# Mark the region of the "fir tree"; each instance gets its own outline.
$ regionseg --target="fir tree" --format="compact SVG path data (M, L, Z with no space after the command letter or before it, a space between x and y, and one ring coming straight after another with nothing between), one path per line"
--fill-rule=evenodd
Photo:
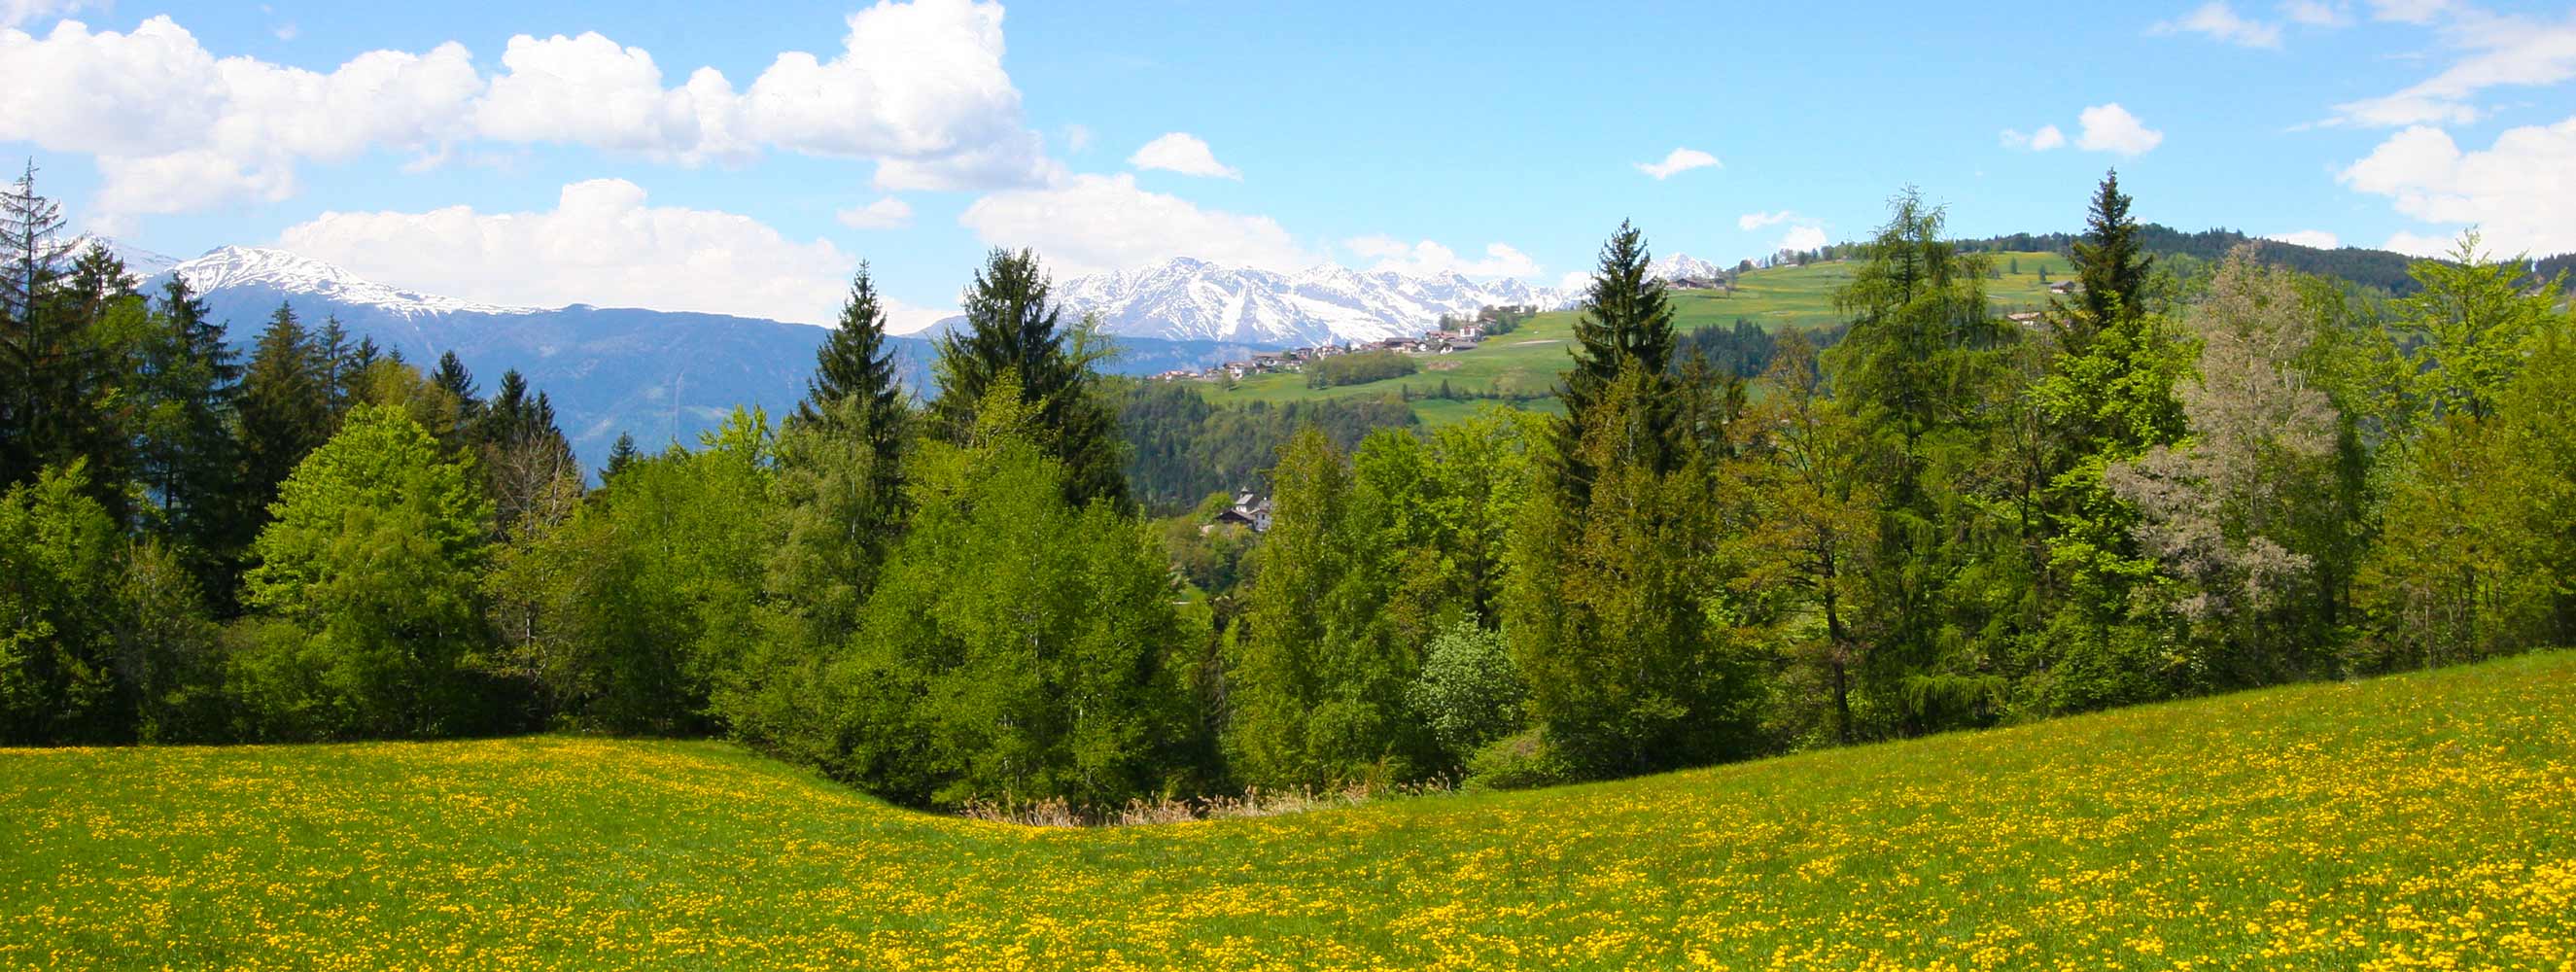
M900 458L909 418L891 349L886 346L886 315L875 290L868 267L864 262L855 276L837 326L817 351L817 369L789 424L818 426L824 435L846 437L863 444L870 453L868 483L873 509L889 509L900 500Z
M611 448L606 464L599 472L600 481L604 486L639 461L640 455L631 433L622 432Z
M281 304L259 339L243 381L239 423L244 475L236 498L247 507L242 524L254 530L266 521L265 507L278 487L306 456L330 437L332 422L329 393L317 372L311 338L288 305Z
M961 298L968 326L940 340L938 368L942 394L932 404L932 416L944 438L963 443L971 434L986 394L1008 375L1020 390L1020 400L1031 407L1038 441L1051 457L1065 464L1067 498L1078 504L1101 498L1124 505L1127 498L1114 414L1098 394L1094 364L1109 354L1093 330L1079 325L1069 332L1060 326L1061 308L1049 298L1051 284L1033 251L1012 252L995 248Z
M1631 445L1654 472L1669 472L1676 464L1678 417L1668 375L1675 346L1674 319L1663 282L1650 272L1651 254L1640 230L1627 222L1603 245L1584 312L1575 325L1572 367L1564 375L1560 393L1568 418L1558 423L1559 486L1577 500L1586 495L1595 472L1573 445L1581 433L1573 417L1589 414L1621 371L1634 367L1652 387L1643 400L1643 410L1632 427L1641 439Z
M160 528L180 545L180 555L204 589L219 602L228 599L233 586L229 565L238 552L227 538L237 534L228 521L238 512L227 500L240 471L240 453L230 430L243 373L225 339L225 326L210 319L209 310L180 276L172 275L162 289L160 306L140 359L135 391L142 418L136 439L138 471L148 499L158 505Z
M60 268L71 247L61 239L64 223L59 204L36 193L32 161L23 175L0 195L0 487L30 481L52 457L47 454L70 439L62 425L78 413L67 400L75 388L64 373L78 351L79 323L64 315L54 296L60 285Z

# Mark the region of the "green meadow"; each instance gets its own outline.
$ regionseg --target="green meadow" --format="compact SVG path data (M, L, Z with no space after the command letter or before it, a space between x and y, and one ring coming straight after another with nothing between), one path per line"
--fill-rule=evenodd
M2576 959L2576 653L2559 652L2365 682L2315 684L1560 789L1416 796L1283 816L1088 830L1039 829L904 811L725 743L562 737L342 745L0 750L0 969L1390 969L2567 969Z

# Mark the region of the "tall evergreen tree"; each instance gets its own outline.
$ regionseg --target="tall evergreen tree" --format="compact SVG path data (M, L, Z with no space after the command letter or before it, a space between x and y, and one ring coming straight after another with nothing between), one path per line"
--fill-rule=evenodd
M246 507L236 526L253 534L266 520L265 509L279 486L306 456L330 437L333 426L329 394L316 370L311 338L289 305L281 304L258 340L242 384L239 419L243 474L235 498ZM246 546L249 536L238 537Z
M875 290L868 266L864 262L856 273L837 325L817 352L817 368L789 424L816 426L822 434L854 440L868 449L868 508L891 511L900 500L900 457L910 419L898 378L894 356L886 341L886 314Z
M36 193L32 161L23 175L0 194L0 486L32 481L43 466L64 456L50 454L72 439L65 425L80 413L71 401L78 389L66 372L78 356L81 325L64 312L56 299L63 261L71 254L71 244L62 239L64 223L59 204Z
M631 467L640 460L640 453L630 432L622 432L611 448L606 463L599 472L599 479L603 486Z
M430 378L434 385L454 398L457 404L456 424L450 428L432 430L449 449L464 448L485 406L477 384L470 371L452 350L443 352Z
M1682 419L1678 400L1668 393L1675 346L1674 317L1663 281L1650 272L1651 254L1641 231L1625 221L1602 247L1584 312L1575 325L1572 367L1566 372L1559 395L1570 417L1588 414L1622 370L1634 365L1654 387L1638 430L1645 438L1637 444L1650 466L1659 473L1671 471L1677 461ZM1596 473L1580 459L1584 451L1573 447L1581 432L1572 419L1559 423L1557 456L1561 465L1560 485L1579 499Z
M229 600L233 579L226 567L237 555L227 540L238 533L227 522L239 512L227 498L241 472L239 449L231 430L242 374L235 352L225 344L225 325L214 320L184 279L174 274L165 284L136 376L138 473L148 500L157 506L160 527L179 547L179 557L195 575L200 588L220 604Z
M962 296L967 328L940 339L938 369L942 393L932 404L932 417L943 437L962 443L971 433L987 392L1008 373L1034 414L1035 436L1048 455L1065 464L1067 498L1079 505L1100 498L1122 505L1128 502L1121 449L1110 404L1100 394L1094 365L1110 353L1104 342L1089 327L1061 328L1061 308L1050 299L1051 283L1032 250L1014 252L995 248Z

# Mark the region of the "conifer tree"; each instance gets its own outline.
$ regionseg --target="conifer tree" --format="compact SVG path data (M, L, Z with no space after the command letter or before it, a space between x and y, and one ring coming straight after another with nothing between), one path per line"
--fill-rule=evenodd
M1626 221L1603 246L1584 311L1576 324L1572 366L1564 375L1560 395L1570 419L1558 423L1559 487L1579 502L1598 472L1583 460L1584 450L1573 447L1581 434L1573 417L1589 414L1621 371L1634 367L1651 386L1643 401L1644 412L1633 427L1641 439L1632 446L1655 473L1669 472L1678 462L1680 417L1668 375L1675 347L1674 318L1664 283L1650 272L1651 254L1640 230Z
M36 193L33 162L0 196L0 487L30 481L54 457L46 454L68 440L62 425L77 413L68 400L75 388L63 373L77 352L79 324L64 313L54 295L60 288L60 269L71 248L61 237L65 225L59 204Z
M599 479L604 486L621 473L632 467L640 458L639 451L630 432L621 432L611 449L606 463L599 472Z
M282 303L259 338L243 381L239 411L243 474L236 499L247 506L242 525L254 532L266 519L265 509L277 488L306 456L330 437L332 426L329 393L317 372L311 338L290 307Z
M869 508L890 511L900 500L900 456L910 418L897 374L894 356L886 341L886 314L875 290L868 266L864 262L855 275L837 325L817 352L817 368L789 424L817 426L823 435L846 438L864 445L869 453Z
M138 473L149 500L157 505L161 530L180 545L179 555L204 590L221 603L233 589L227 568L236 553L226 539L236 534L227 523L237 511L227 500L240 471L240 454L230 431L242 374L235 352L225 344L225 325L211 319L208 309L180 276L174 275L165 283L136 377Z
M932 417L944 438L962 443L975 426L975 415L988 391L1007 374L1020 390L1020 400L1031 407L1037 440L1049 456L1065 464L1067 498L1078 504L1101 498L1123 506L1127 501L1121 443L1117 440L1114 415L1098 393L1095 364L1110 353L1091 328L1079 325L1069 330L1060 326L1061 308L1050 299L1051 283L1032 250L1014 252L995 248L962 296L966 328L940 339L938 369L942 393L932 404Z

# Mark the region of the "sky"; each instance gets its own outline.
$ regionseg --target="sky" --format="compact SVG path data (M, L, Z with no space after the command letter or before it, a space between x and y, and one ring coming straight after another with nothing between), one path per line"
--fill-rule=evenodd
M1322 264L1564 284L1623 220L1635 220L1654 248L1724 262L1865 235L1906 185L1946 208L1954 235L2077 230L2094 183L2115 166L2140 218L2179 227L2434 254L2472 226L2500 254L2576 251L2576 6L2428 0L2250 0L2102 5L1835 3L1645 5L1121 2L668 2L229 3L206 0L0 0L0 159L31 164L77 228L183 258L222 245L282 246L411 289L509 305L589 303L829 322L863 259L905 331L946 314L990 247L1033 247L1058 277L1143 266L1176 255L1287 272Z

